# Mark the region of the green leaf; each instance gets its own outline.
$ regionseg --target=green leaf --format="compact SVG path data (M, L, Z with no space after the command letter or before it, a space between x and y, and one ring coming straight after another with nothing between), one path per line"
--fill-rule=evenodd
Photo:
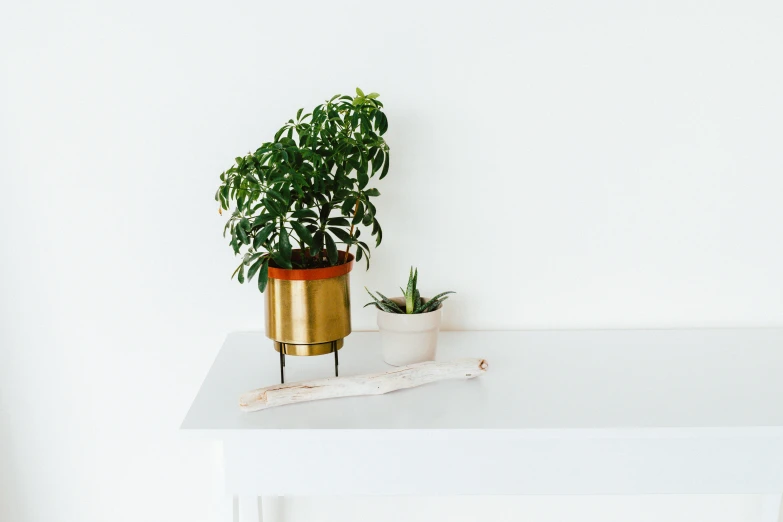
M259 232L256 235L253 242L253 247L257 249L261 247L267 240L270 235L276 228L276 223L273 222L266 226Z
M372 188L364 192L365 195L371 197L376 197L380 196L380 191L376 188Z
M259 258L255 263L251 265L248 271L247 275L247 279L248 281L252 279L255 275L264 262L266 258Z
M389 169L389 163L390 159L389 154L386 154L385 162L379 179L383 179L388 173Z
M324 236L326 245L327 255L330 263L333 267L337 263L338 259L338 252L336 244L334 240L329 233L324 233Z
M375 156L372 160L372 170L374 175L382 167L384 158L384 154L383 150L379 150Z
M270 210L273 216L280 216L284 214L282 210L274 200L267 198L264 199L264 204L268 210Z
M346 216L350 216L353 208L355 204L355 199L351 198L347 198L343 203L341 207L341 213Z
M285 205L287 205L288 201L283 195L276 191L270 188L266 190L266 193L270 195Z
M439 299L449 294L453 294L457 292L451 291L447 291L438 294L430 299L430 300Z
M369 177L367 173L365 168L360 167L357 171L357 176L359 184L359 188L362 189L367 185L369 181Z
M255 228L268 222L275 217L268 213L262 213L256 217L253 223L251 228Z
M379 97L380 96L379 93L371 92L373 93L368 94L366 97L370 99L375 99Z
M351 225L355 225L362 221L364 214L364 205L361 201L357 208L356 214L355 215L352 220Z
M298 236L308 247L313 248L313 237L309 231L303 225L295 221L290 223L293 228Z
M358 87L356 87L356 92L358 96L362 97L366 96L365 95L362 90Z
M448 297L444 297L440 299L433 299L429 300L423 308L422 307L421 313L427 313L436 310L442 303L444 301L448 299Z
M314 219L318 219L318 214L313 210L309 208L301 208L303 209L296 210L290 215L294 218L301 218L310 217Z
M332 217L327 220L327 224L330 226L339 226L348 227L350 226L350 222L344 217Z
M343 243L350 244L352 243L352 239L348 232L340 228L330 227L329 231L342 241Z
M364 258L366 263L366 270L369 270L370 264L370 253L368 249L361 247L360 246L360 250L363 250L364 254Z
M376 240L376 247L380 245L382 241L382 230L380 224L376 218L373 223L373 227L372 232L373 235L377 235Z
M398 313L405 313L399 305L378 291L375 292L381 297L383 303L398 311Z
M280 252L276 251L271 253L272 257L276 264L280 266L281 268L290 269L292 268L291 260L283 257Z
M282 225L281 225L280 229L279 242L280 253L284 259L289 260L289 265L291 260L292 249L287 231L286 231Z
M258 287L259 291L263 293L267 285L268 279L268 260L266 257L263 261L262 266L259 272L258 277Z
M393 308L391 306L380 300L375 296L365 287L365 289L370 296L373 300L373 302L365 304L365 307L374 304L378 308L384 311L391 313L399 313ZM396 310L400 310L398 306Z
M324 232L321 230L319 230L314 233L313 238L313 247L314 253L318 253L323 250L324 242Z
M241 226L237 226L235 229L237 236L243 244L249 244L248 236L247 235L244 229L245 228Z
M238 274L238 281L241 283L239 284L243 284L245 280L244 273L244 265L243 263L240 267Z
M320 220L322 224L325 224L331 212L331 206L330 204L326 204L322 206L320 214Z
M372 214L368 213L365 213L364 217L363 215L362 223L364 226L368 226L372 224L373 222L373 218Z
M411 266L411 271L409 275L409 279L407 288L404 294L406 305L406 313L411 314L416 313L416 309L420 302L419 292L417 288L417 283L418 269L414 270Z

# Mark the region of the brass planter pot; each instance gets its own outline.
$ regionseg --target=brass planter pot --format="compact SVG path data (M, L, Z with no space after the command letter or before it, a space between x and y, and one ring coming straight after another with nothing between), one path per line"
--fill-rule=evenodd
M342 347L344 338L351 333L350 294L349 274L353 266L354 255L339 252L339 264L331 267L310 269L283 269L270 266L268 283L265 293L265 314L266 336L273 340L275 350L281 353L281 365L284 365L284 355L309 356L332 353Z

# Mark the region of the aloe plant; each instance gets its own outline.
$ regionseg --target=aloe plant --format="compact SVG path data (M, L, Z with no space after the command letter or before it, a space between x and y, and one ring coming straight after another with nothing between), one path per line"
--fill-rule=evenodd
M400 314L418 314L430 312L438 309L442 302L448 299L447 294L451 294L456 292L450 291L441 293L427 300L421 297L417 285L418 270L411 267L407 287L406 289L400 288L403 294L405 302L405 307L404 309L395 302L388 298L380 292L376 291L377 296L365 287L365 289L373 300L365 305L365 307L374 305L380 310L391 313Z

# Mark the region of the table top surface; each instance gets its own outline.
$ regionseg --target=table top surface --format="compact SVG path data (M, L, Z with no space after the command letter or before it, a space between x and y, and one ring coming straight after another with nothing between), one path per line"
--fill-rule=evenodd
M506 430L649 428L720 428L783 427L783 329L697 329L689 330L482 331L441 332L437 360L448 360L461 357L482 357L490 364L486 375L467 381L444 381L384 395L323 400L246 413L237 407L240 393L279 382L279 356L262 332L239 332L228 335L180 428L188 432L224 430L296 430L319 429L364 430ZM341 377L393 369L382 361L378 332L353 332L339 353ZM333 355L313 357L287 357L286 380L290 382L333 376Z

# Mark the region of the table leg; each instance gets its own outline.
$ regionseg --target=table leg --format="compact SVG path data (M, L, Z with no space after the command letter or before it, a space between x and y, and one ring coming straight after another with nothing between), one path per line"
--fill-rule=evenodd
M243 495L238 497L237 514L236 518L238 522L262 522L261 517L260 497L253 495ZM269 522L265 520L263 522Z
M217 522L237 522L237 514L238 510L237 497L226 493L225 486L224 457L223 446L223 442L215 442L212 449L214 465L216 471L213 475L213 519Z
M261 503L261 515L262 513L261 522L281 522L284 520L283 511L283 496L275 495L277 496L263 496Z
M235 509L234 514L234 522L281 522L283 519L283 496L259 496L251 495L235 497L236 500L234 504Z
M767 494L762 495L761 504L761 513L760 522L783 522L783 494Z

